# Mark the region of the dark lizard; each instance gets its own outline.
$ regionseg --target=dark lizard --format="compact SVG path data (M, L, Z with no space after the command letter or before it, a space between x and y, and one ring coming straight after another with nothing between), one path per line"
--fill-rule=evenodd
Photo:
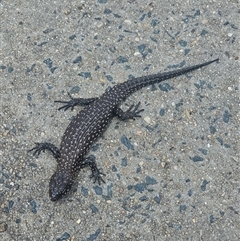
M86 106L73 119L68 126L62 138L61 144L59 150L55 145L46 142L42 143L36 143L35 147L28 151L34 151L34 155L38 155L43 151L47 150L51 152L57 161L57 169L50 179L49 190L49 196L52 201L56 201L69 192L73 184L75 178L78 174L81 168L89 166L91 169L92 173L90 177L94 179L94 182L98 181L99 184L104 181L102 178L103 173L98 169L94 157L91 156L84 158L89 148L101 133L103 133L109 122L114 116L118 116L122 120L133 119L136 117L140 117L139 113L144 109L138 110L140 102L134 107L134 104L126 111L121 110L119 106L121 102L134 92L146 86L161 82L167 79L182 75L210 64L218 60L216 59L205 63L168 72L160 73L142 77L131 79L123 83L118 84L113 87L108 89L98 98L90 98L86 99L80 98L73 98L69 101L54 101L66 104L60 108L66 110L69 108L73 109L75 105Z

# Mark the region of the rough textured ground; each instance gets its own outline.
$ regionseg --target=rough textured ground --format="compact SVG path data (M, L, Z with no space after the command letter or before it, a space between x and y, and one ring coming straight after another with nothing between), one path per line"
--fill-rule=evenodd
M186 1L174 0L150 1L136 0L112 1L108 0L68 1L2 1L1 5L1 54L0 58L1 94L0 209L0 239L4 241L17 240L153 240L227 240L236 241L240 239L239 126L240 122L239 105L240 6L238 0L224 1ZM59 145L62 135L72 116L76 115L80 108L70 111L56 111L59 106L54 100L68 100L67 91L78 97L98 97L106 88L129 78L192 65L220 57L219 62L187 75L142 90L133 95L123 104L123 108L139 101L145 110L141 117L135 121L121 122L115 118L108 129L91 150L106 174L106 184L100 187L89 180L89 169L83 170L79 175L72 193L58 202L50 202L48 195L48 182L56 167L56 162L47 152L36 158L26 152L34 146L34 142L49 141Z

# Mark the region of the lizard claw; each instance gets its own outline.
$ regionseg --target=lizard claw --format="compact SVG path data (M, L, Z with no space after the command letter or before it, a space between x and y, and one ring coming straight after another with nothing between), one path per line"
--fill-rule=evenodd
M35 144L36 146L26 152L29 152L34 151L33 154L35 156L39 156L42 151L45 152L45 148L46 149L44 144L46 143L41 143L35 142Z
M106 176L104 173L97 169L98 170L94 170L96 171L90 175L90 178L94 180L93 181L95 184L97 181L100 186L102 181L102 183L106 183L105 182L101 176L101 175Z
M73 98L69 92L68 93L69 98L70 96L70 100L68 101L62 101L58 100L53 102L59 103L66 104L61 107L57 109L59 110L64 109L64 111L65 111L70 108L71 108L72 111L74 109L74 105L75 106L78 104L79 100L78 98Z

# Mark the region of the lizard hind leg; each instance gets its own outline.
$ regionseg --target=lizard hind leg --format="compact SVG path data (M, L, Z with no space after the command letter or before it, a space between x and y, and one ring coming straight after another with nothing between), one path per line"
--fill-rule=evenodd
M27 151L29 152L33 151L33 155L38 156L39 156L41 152L45 152L45 150L46 150L50 151L56 160L58 160L60 156L60 150L53 144L46 142L42 143L38 143L36 142L34 147L31 149Z
M142 116L138 114L143 111L145 110L143 109L138 110L138 109L140 105L140 101L135 107L134 106L135 105L131 105L128 110L124 112L121 108L118 107L116 110L115 114L122 120L124 121L125 120L131 119L135 120L135 117L140 117ZM134 108L133 110L133 106L134 107Z
M78 106L83 106L91 104L93 102L99 98L73 98L70 94L69 92L68 94L70 98L70 100L68 101L62 101L58 100L53 102L59 103L66 104L61 107L57 109L59 110L64 109L65 111L70 108L72 109L70 110L73 110L75 106L80 105Z

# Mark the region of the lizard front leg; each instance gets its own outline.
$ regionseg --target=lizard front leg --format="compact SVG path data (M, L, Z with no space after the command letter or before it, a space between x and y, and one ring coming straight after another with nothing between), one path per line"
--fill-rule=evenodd
M84 168L89 166L91 168L92 174L91 173L90 178L92 178L94 183L97 181L100 186L101 182L105 183L106 182L102 179L101 175L105 175L104 176L106 175L98 169L95 159L96 158L92 155L88 156L90 157L87 157L84 161L79 164L80 169L81 168Z

